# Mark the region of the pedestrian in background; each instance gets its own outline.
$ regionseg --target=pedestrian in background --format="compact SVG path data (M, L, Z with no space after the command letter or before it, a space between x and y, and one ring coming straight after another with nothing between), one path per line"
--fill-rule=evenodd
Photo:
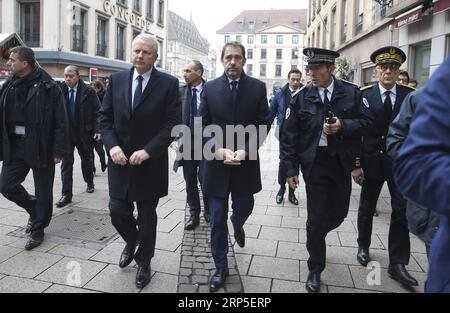
M103 142L100 138L96 137L98 138L94 138L94 148L100 160L102 173L103 172L105 172L107 167L104 148L103 147ZM93 82L93 87L99 99L101 105L103 99L106 92L104 86L102 82L98 80L97 80ZM93 170L94 174L96 173L95 162L95 156L93 153L92 157L93 163Z

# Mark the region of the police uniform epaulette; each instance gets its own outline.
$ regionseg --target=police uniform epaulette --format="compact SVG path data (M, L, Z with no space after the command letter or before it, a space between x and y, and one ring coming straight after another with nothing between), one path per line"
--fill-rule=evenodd
M355 86L359 88L360 87L356 84L352 82L346 80L340 79L340 81L341 81L348 84Z
M292 98L293 97L299 93L309 85L305 85L299 89L292 94Z
M401 86L409 89L414 91L415 89L416 91L416 88L406 85L401 84Z
M371 88L375 85L367 85L369 86L364 86L360 88L360 91L363 91Z

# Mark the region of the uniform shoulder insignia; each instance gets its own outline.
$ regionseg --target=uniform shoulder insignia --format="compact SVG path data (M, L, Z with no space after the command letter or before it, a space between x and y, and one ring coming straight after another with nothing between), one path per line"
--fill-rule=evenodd
M406 85L401 85L404 87L410 90L414 90L412 91L416 90L416 88Z
M360 87L356 84L352 82L346 80L340 79L342 82L355 86L359 88Z
M360 88L360 92L361 91L367 90L373 87L375 85L367 85L369 86L364 86Z
M292 98L293 97L299 93L307 87L307 85L304 86L297 90L292 94Z

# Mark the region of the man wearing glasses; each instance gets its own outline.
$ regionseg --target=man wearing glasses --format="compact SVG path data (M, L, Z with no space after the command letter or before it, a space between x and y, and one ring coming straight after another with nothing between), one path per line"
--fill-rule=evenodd
M397 83L401 64L406 61L406 54L397 47L388 46L377 50L371 54L371 61L376 64L376 71L378 79L378 84L362 88L364 106L369 108L374 118L373 125L363 139L361 160L363 172L361 174L364 178L362 186L358 216L358 246L357 261L365 267L370 262L369 249L371 241L373 216L382 187L386 180L391 196L391 205L392 209L388 241L389 259L390 263L388 270L390 277L407 286L418 286L417 280L410 275L405 267L409 262L410 254L410 245L409 234L406 216L406 201L400 193L393 179L392 170L392 159L386 154L386 138L388 130L390 124L400 111L400 107L404 99L413 89Z

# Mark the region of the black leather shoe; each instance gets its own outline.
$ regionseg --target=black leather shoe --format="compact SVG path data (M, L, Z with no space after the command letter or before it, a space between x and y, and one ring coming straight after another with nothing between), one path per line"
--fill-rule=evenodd
M288 198L289 202L290 202L295 205L298 205L299 203L294 193L290 194L289 194Z
M210 291L214 292L221 288L225 282L226 278L229 274L229 271L227 267L223 268L216 269L215 273L213 275L210 280Z
M25 232L26 234L30 233L33 225L33 220L30 218L32 217L30 217L25 228Z
M68 196L63 195L60 199L56 204L57 207L60 208L65 206L71 203L72 202L72 198Z
M367 265L370 261L369 250L367 249L362 248L358 248L357 259L358 262L363 266L367 266Z
M119 266L120 268L124 268L130 264L133 260L136 244L129 244L127 243L120 257L119 264Z
M143 288L150 282L151 278L151 269L150 265L148 266L140 266L139 264L136 276L136 287L141 289L142 288Z
M283 202L284 198L284 196L285 190L281 189L280 189L277 194L276 197L276 202L277 204L281 204Z
M378 210L375 210L373 215L374 217L378 217L379 215L380 214L376 211Z
M388 269L388 273L392 279L396 280L406 286L412 287L414 286L418 286L418 283L416 279L409 274L404 264L390 264Z
M308 293L319 293L320 291L320 273L316 273L310 272L308 275L308 277L305 286Z
M86 191L88 193L94 193L95 189L94 185L88 185Z
M191 216L187 222L186 222L185 226L185 230L194 230L199 224L199 217L195 216Z
M243 228L242 227L239 231L235 231L234 233L234 237L237 243L241 248L245 247L245 232Z
M107 168L107 164L106 163L102 163L101 166L102 173L103 172L105 172Z
M44 240L44 237L36 237L30 236L25 245L25 250L31 250L41 245Z

